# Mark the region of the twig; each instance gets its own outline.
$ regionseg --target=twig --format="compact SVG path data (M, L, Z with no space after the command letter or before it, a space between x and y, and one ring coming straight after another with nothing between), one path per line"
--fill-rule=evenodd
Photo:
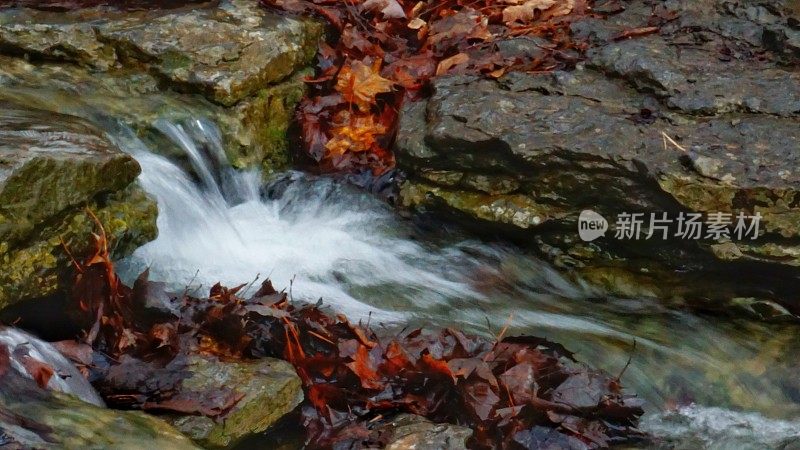
M77 271L82 274L84 272L81 266L74 257L73 255L68 248L67 243L63 240L63 236L59 236L59 240L65 252L71 261Z
M626 30L612 38L613 41L617 41L637 37L639 37L655 33L660 31L660 27L652 26L650 27L643 27L631 29Z
M673 145L677 148L685 153L688 153L688 150L679 144L665 133L665 132L662 131L662 135L664 140L664 146L666 151L667 147L667 144L666 146L667 141Z
M634 337L633 343L629 357L627 362L617 377L615 378L618 383L630 365L632 361L633 352L636 350L637 341Z
M513 320L514 315L512 312L507 319L503 327L498 335L497 335L495 343L492 347L492 349L484 355L483 360L484 362L488 361L489 357L493 354L494 350L501 341L503 337L507 331Z
M500 342L507 331L512 322L514 317L514 313L511 313L507 319L501 331L497 336L496 339L496 343Z
M317 337L317 338L326 342L334 346L338 345L337 344L331 340L325 337L320 334L310 330L306 331L313 336Z
M96 312L96 316L95 321L92 326L89 333L86 337L86 343L92 347L99 333L104 310L105 302L100 302L100 303Z
M183 300L187 296L189 289L191 285L195 280L199 274L199 269L197 269L194 275L190 281L188 282L182 295L181 300Z
M242 292L242 295L244 295L255 283L260 277L260 273L257 273L256 277L250 282Z

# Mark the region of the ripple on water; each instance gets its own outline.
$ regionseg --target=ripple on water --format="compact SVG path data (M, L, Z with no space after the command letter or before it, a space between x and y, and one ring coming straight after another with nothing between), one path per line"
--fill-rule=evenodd
M715 407L706 407L691 405L672 411L646 417L640 426L643 430L655 436L662 446L677 450L687 449L732 450L794 449L800 448L800 420L793 421L770 419L757 413L741 412Z

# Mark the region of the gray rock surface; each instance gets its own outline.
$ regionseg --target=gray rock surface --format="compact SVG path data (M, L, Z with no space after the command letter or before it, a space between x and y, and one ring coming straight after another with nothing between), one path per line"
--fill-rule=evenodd
M678 18L666 22L658 34L621 41L611 39L624 30L647 25L653 8L642 1L631 1L624 12L602 19L591 18L573 25L575 34L592 42L585 61L572 71L538 75L510 74L497 82L464 76L436 80L433 95L427 102L406 105L397 144L398 161L409 177L400 191L404 205L447 210L484 231L502 234L535 247L560 266L573 268L584 277L619 294L702 299L718 306L720 301L744 297L781 303L794 314L800 313L797 291L800 281L800 77L790 37L798 12L784 6L746 8L743 2L669 2L659 7ZM762 215L758 239L724 239L614 240L614 219L622 212L645 214L644 236L651 212L676 219L681 212ZM604 238L585 243L577 237L577 216L586 208L606 216L612 228ZM767 45L763 37L771 33L785 40Z
M388 423L381 426L380 430L390 434L390 439L384 450L467 450L466 442L473 434L472 429L450 424L435 424L422 417L408 414L403 414L396 417Z

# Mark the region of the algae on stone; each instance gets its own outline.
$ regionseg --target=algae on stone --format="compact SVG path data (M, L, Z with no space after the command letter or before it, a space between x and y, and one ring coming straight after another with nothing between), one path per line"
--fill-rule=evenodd
M188 368L192 375L183 381L181 388L184 392L190 391L200 395L211 386L226 386L234 389L243 396L231 411L217 421L203 416L188 416L174 417L170 419L174 426L205 447L210 448L226 448L248 436L263 432L282 417L293 410L303 399L301 381L290 364L284 361L268 358L251 361L230 362L193 356L190 360Z
M13 303L50 296L63 290L63 277L68 274L71 262L65 247L76 257L84 257L91 249L91 233L97 231L86 210L94 212L105 228L114 257L127 256L137 247L155 238L157 209L154 201L132 183L140 172L138 163L115 147L109 140L88 123L72 117L32 109L4 102L0 117L0 263L0 309Z
M111 410L83 402L69 395L41 390L33 380L21 377L12 370L0 377L0 430L13 449L16 443L24 448L51 449L83 449L98 450L112 448L122 450L140 450L145 443L148 447L175 450L199 450L191 441L163 420L141 412Z

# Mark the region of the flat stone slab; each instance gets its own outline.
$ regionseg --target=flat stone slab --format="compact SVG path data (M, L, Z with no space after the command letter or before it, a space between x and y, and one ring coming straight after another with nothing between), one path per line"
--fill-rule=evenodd
M65 13L55 13L25 9L13 9L0 12L0 47L6 53L14 55L24 54L34 59L72 62L104 71L119 64L144 64L175 88L201 93L219 104L232 105L270 84L280 81L307 64L316 52L316 44L322 32L322 25L312 20L279 16L260 7L256 1L242 0L223 0L217 5L189 6L172 10L157 10L141 12L118 12L104 7Z

